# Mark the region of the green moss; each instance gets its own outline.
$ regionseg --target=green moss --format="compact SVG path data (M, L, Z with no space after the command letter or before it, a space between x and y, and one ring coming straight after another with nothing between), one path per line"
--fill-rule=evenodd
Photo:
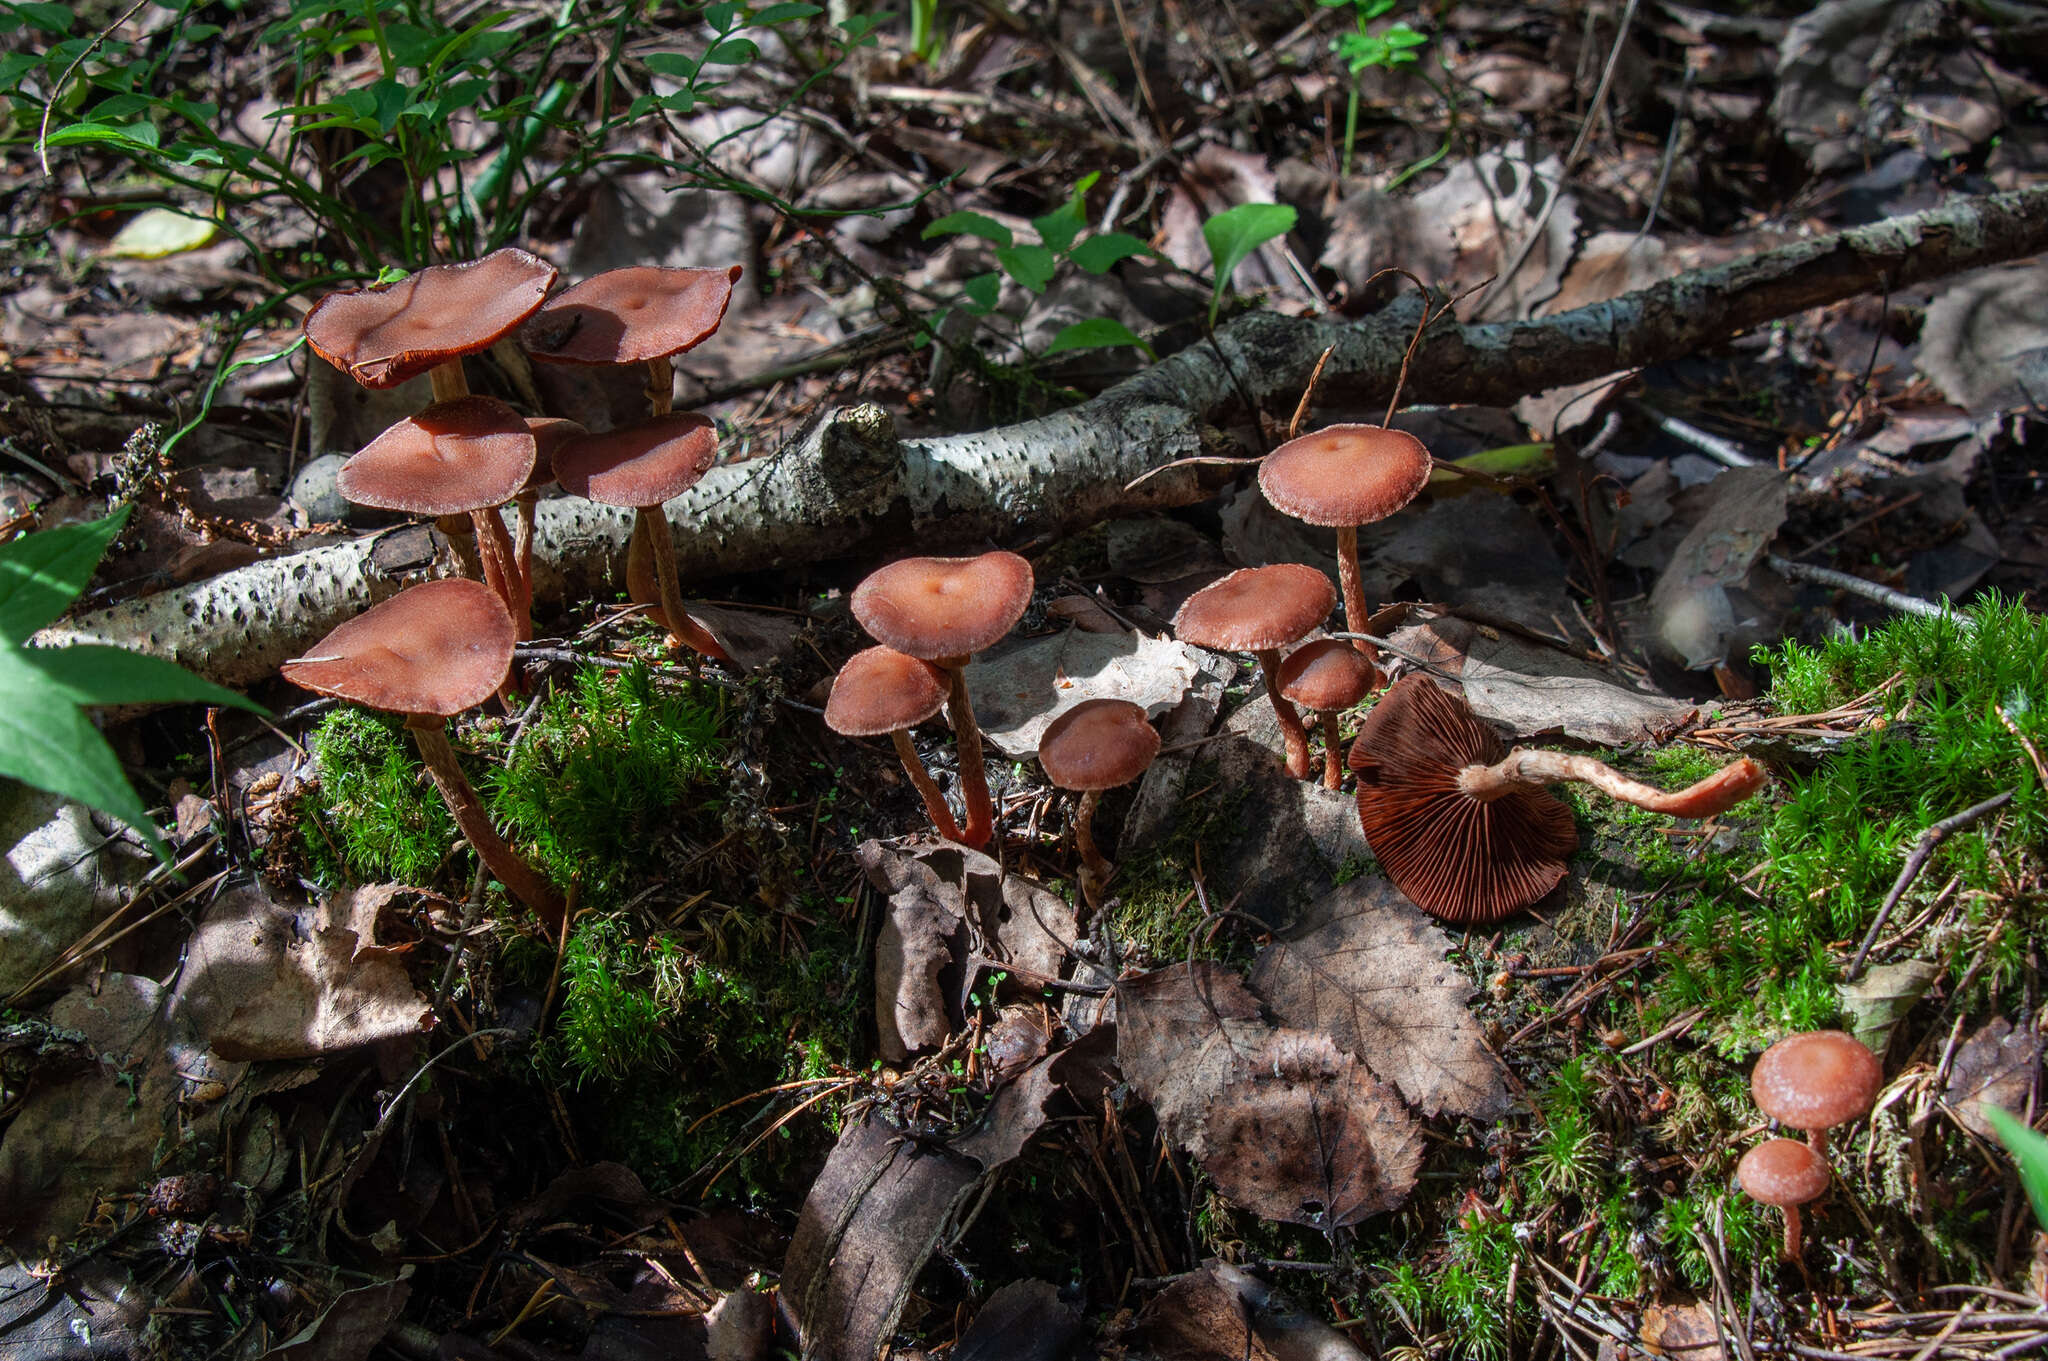
M456 837L452 817L423 771L415 746L398 718L348 706L325 715L306 741L318 774L318 789L301 806L307 815L298 832L315 881L331 885L349 879L363 882L389 880L425 885L434 879Z
M1215 766L1197 765L1189 776L1190 787L1210 791L1184 811L1169 836L1150 851L1130 857L1121 867L1110 889L1115 900L1107 926L1130 958L1158 966L1188 959L1192 939L1195 958L1247 964L1252 954L1244 932L1227 921L1212 933L1204 926L1202 910L1194 891L1196 863L1213 863L1213 853L1203 855L1204 844L1222 842L1249 790L1219 785Z

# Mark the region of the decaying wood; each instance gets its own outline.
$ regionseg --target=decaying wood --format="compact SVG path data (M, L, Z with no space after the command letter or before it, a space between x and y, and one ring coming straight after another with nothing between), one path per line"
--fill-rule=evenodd
M1135 478L1172 461L1202 454L1250 454L1214 424L1239 405L1239 393L1285 412L1324 349L1333 349L1324 381L1361 401L1390 395L1422 303L1411 295L1360 321L1254 313L1075 408L982 433L900 441L886 412L869 404L830 412L774 457L716 469L668 508L683 576L693 579L821 561L858 552L879 556L1073 529L1116 513L1203 500L1215 483L1183 468L1125 489ZM1507 404L1535 392L1689 354L1775 318L1880 288L1898 288L2048 250L2048 187L1967 199L1924 213L1828 235L1674 278L1606 302L1533 320L1482 325L1432 324L1409 374L1409 401ZM375 567L369 539L266 560L209 580L80 617L43 631L36 643L109 642L165 656L225 685L249 685L351 615L407 584ZM541 505L535 547L537 599L553 600L615 581L633 514L561 497Z

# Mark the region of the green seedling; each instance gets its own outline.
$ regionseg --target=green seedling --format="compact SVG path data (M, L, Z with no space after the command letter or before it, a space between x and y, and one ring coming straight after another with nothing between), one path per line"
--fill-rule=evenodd
M1426 36L1400 20L1376 32L1370 25L1396 8L1397 0L1318 0L1323 8L1351 9L1354 27L1339 34L1332 42L1332 49L1346 65L1352 78L1347 108L1340 176L1347 179L1350 175L1360 103L1359 76L1374 67L1392 69L1415 63L1420 58L1416 49L1428 43Z
M1208 326L1212 332L1235 270L1259 247L1293 229L1298 216L1292 206L1267 203L1246 203L1213 216L1203 223L1202 233L1213 259L1212 296L1208 313Z
M1992 1126L2018 1166L2020 1177L2039 1224L2048 1230L2048 1139L1999 1106L1985 1100L1979 1103L1979 1112Z
M131 507L123 506L106 519L29 534L0 546L0 691L8 700L0 709L0 776L13 778L115 817L135 830L161 862L170 863L170 851L112 750L81 709L88 706L170 703L203 703L266 712L245 697L204 680L170 662L114 646L89 644L44 649L29 644L35 632L56 620L87 587L100 560L127 522Z

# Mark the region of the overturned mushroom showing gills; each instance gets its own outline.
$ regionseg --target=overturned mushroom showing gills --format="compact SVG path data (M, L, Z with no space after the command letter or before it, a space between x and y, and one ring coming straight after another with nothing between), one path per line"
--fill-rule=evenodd
M1324 786L1332 791L1340 789L1343 757L1339 729L1339 714L1362 702L1380 683L1380 673L1370 660L1342 640L1322 639L1306 644L1285 658L1280 669L1281 692L1286 699L1320 718L1325 744Z
M1797 1261L1801 1250L1801 1219L1799 1207L1821 1197L1830 1185L1831 1173L1826 1160L1807 1144L1784 1138L1772 1138L1747 1151L1737 1167L1738 1181L1746 1194L1761 1203L1780 1207L1785 1217L1783 1253L1787 1261Z
M1083 701L1050 723L1039 740L1038 757L1052 785L1082 794L1074 819L1076 843L1082 858L1081 886L1090 909L1100 909L1102 892L1113 869L1093 840L1092 823L1102 791L1134 781L1150 766L1160 747L1160 739L1141 706L1124 700L1099 698Z
M535 468L537 444L526 420L504 403L488 397L466 396L436 403L390 427L344 463L336 478L336 490L353 503L419 515L467 516L474 530L485 583L503 599L522 640L531 636L530 596L517 567L515 548L495 507L518 496Z
M670 413L626 429L598 435L572 436L556 446L554 456L556 482L566 490L598 503L635 509L634 548L650 555L654 566L661 613L674 645L690 647L712 660L728 660L724 647L685 611L681 597L673 534L661 505L694 485L715 462L718 441L712 421L698 413Z
M1217 650L1253 653L1258 659L1285 745L1286 769L1297 779L1310 776L1309 744L1299 714L1282 693L1280 649L1305 637L1323 623L1336 603L1337 593L1323 572L1303 564L1285 563L1238 570L1189 597L1174 618L1174 633L1182 641Z
M1873 1051L1849 1034L1839 1031L1794 1033L1768 1047L1752 1070L1752 1095L1761 1113L1785 1126L1806 1132L1816 1154L1826 1155L1829 1129L1868 1114L1883 1084L1882 1065Z
M966 558L915 557L888 564L868 576L856 589L849 603L856 620L873 638L897 651L935 664L950 675L949 716L956 733L966 821L959 840L976 849L987 843L995 825L978 730L962 672L971 656L1004 637L1022 615L1035 587L1030 563L1016 554L997 551Z
M309 344L319 356L367 388L390 388L424 372L432 373L436 402L468 394L461 357L491 347L541 306L557 275L553 265L525 251L508 246L475 261L429 267L392 283L328 294L308 313L303 328Z
M724 268L629 267L605 272L574 285L543 306L522 330L521 342L532 357L549 362L600 365L646 364L650 373L646 394L653 414L658 416L672 409L673 357L693 348L718 331L743 268L737 265Z
M460 766L446 733L445 719L477 705L500 688L509 670L515 644L513 623L501 600L482 583L451 578L411 587L335 629L304 657L285 663L283 677L309 690L405 716L427 768L465 838L483 862L516 898L533 908L550 934L559 934L566 914L563 896L501 838Z
M1339 576L1348 630L1363 633L1370 618L1363 592L1357 542L1358 527L1387 518L1409 504L1428 482L1433 462L1424 444L1408 432L1364 424L1336 424L1289 441L1273 451L1259 466L1260 491L1277 510L1313 525L1337 529ZM1353 646L1368 653L1371 644L1359 639Z
M908 729L937 715L945 705L948 692L948 677L939 667L879 645L856 654L837 673L823 714L828 727L845 736L870 737L888 734L940 837L959 842L961 833L941 792L910 740Z
M1358 778L1358 807L1365 837L1391 880L1422 909L1450 921L1484 925L1529 906L1561 882L1577 836L1568 810L1541 786L1566 779L1585 782L1622 801L1675 816L1708 817L1753 794L1765 780L1762 768L1745 757L1685 790L1666 792L1635 782L1590 757L1520 749L1504 754L1501 739L1472 713L1468 705L1420 675L1410 675L1391 687L1367 716L1349 760Z

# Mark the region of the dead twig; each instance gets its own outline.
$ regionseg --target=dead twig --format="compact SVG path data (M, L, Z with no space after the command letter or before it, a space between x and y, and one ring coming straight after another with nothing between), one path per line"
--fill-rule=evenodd
M1916 880L1934 853L1949 836L1968 827L2011 802L2015 792L2009 789L1934 824L1923 832L1908 857L1844 974L1845 982L1853 982L1861 975L1867 957L1895 907Z

